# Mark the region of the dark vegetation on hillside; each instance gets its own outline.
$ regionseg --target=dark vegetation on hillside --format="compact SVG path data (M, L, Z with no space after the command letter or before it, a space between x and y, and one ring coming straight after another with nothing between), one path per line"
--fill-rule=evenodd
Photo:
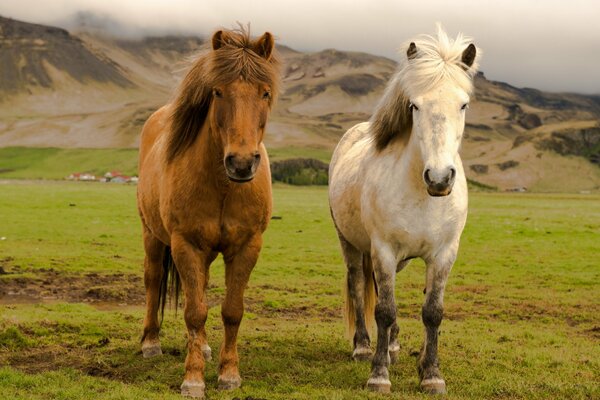
M342 91L351 96L363 96L382 88L386 85L386 80L377 77L370 74L354 74L340 77L336 79L312 86L308 86L304 84L300 84L292 87L286 90L286 95L292 95L298 93L302 95L304 99L307 99L325 91L326 91L328 87L338 86Z
M328 173L329 165L319 160L307 158L297 158L273 162L271 165L272 180L293 185L328 185Z
M272 180L278 182L294 185L304 186L305 185L328 185L328 175L329 165L319 160L307 158L297 158L273 162L271 166ZM484 184L474 180L467 179L469 190L476 191L482 191L489 192L498 190L496 187Z
M586 157L593 163L600 164L600 124L594 127L583 129L569 129L562 131L554 132L547 138L539 142L537 148L544 150L551 150L562 155L576 155Z

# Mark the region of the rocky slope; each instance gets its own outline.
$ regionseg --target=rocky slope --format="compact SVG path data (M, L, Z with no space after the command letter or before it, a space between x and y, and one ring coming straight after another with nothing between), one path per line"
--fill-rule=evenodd
M143 122L153 110L168 101L190 58L202 44L201 38L171 36L129 40L111 38L101 33L70 33L62 29L20 22L0 17L0 146L115 147L136 147ZM480 73L476 78L476 98L468 112L466 133L462 153L469 178L503 189L523 187L535 190L554 191L600 190L600 96L548 93L532 89L519 89L505 83L490 81ZM314 53L301 53L281 45L280 51L284 59L284 89L269 125L268 146L273 149L286 149L287 153L299 155L332 150L344 131L355 123L367 120L396 66L394 61L373 55L329 49Z

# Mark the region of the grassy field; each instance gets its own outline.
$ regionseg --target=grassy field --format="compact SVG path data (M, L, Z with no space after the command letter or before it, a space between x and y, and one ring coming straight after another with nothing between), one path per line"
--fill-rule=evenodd
M177 399L183 372L186 333L182 313L167 312L162 331L163 357L143 360L139 346L143 314L142 249L134 186L55 182L35 183L17 181L0 185L0 297L0 350L0 399ZM600 267L598 260L600 229L600 196L473 193L470 199L470 213L460 252L447 288L445 317L440 338L441 367L452 399L600 399ZM344 269L328 211L326 188L275 186L273 214L282 218L273 220L266 235L264 248L247 290L247 309L239 340L243 387L233 392L216 391L217 361L208 362L206 377L208 399L258 398L267 399L426 399L419 391L414 355L424 337L419 311L423 300L424 264L417 260L399 274L396 289L402 350L398 363L391 367L392 395L384 396L369 393L364 389L370 365L353 362L340 315ZM219 304L223 294L223 269L221 260L212 265L208 321L209 343L216 353L222 338Z
M70 149L48 148L14 147L0 148L0 179L47 179L52 180L63 179L73 173L80 173L85 172L94 174L102 177L106 172L115 170L127 175L137 175L137 166L138 150L125 148L119 149L88 149L82 148ZM282 147L268 150L271 161L293 158L314 158L328 163L332 151L319 148Z

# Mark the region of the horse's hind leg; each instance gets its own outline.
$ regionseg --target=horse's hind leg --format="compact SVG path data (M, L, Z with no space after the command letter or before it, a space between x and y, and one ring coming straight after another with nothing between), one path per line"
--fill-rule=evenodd
M146 314L144 320L144 327L142 339L142 351L144 358L160 355L162 354L159 338L159 334L160 324L158 318L160 290L161 282L163 275L163 259L166 246L152 235L145 227L144 229L143 236L145 252L144 269L144 280L146 291Z
M400 350L400 345L398 341L399 327L395 319L394 322L390 329L389 348L388 346L391 363L397 363ZM402 270L405 266L409 264L410 260L403 260L397 265L396 270L397 273Z
M417 365L421 381L420 386L423 391L432 394L442 394L446 392L446 387L445 382L439 370L438 351L438 332L443 316L443 302L444 292L448 276L454 260L454 256L446 257L427 261L426 297L422 310L422 319L425 326L426 335Z
M370 256L361 252L352 245L338 232L343 254L347 268L346 285L346 317L349 329L349 334L353 336L353 359L357 361L367 361L371 359L373 353L370 347L370 340L366 323L365 304L366 296L372 296L366 291L374 291L374 288L368 288L366 284L373 285L371 263ZM365 277L365 272L370 275ZM374 299L370 302L374 303ZM372 312L372 310L366 310Z
M396 363L398 360L400 350L400 346L398 341L399 327L396 320L390 329L390 336L388 349L391 363Z

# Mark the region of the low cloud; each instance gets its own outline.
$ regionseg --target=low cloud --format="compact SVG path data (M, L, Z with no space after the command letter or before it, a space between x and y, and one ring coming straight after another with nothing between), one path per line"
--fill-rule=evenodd
M327 48L361 51L398 59L397 49L401 43L420 33L432 33L436 21L440 21L452 36L460 31L475 38L476 44L484 50L482 69L490 79L501 80L516 85L555 91L569 91L600 94L600 30L597 26L600 9L595 0L547 1L526 1L458 0L450 2L440 0L424 2L386 0L374 2L367 0L349 0L288 2L279 0L263 0L259 2L210 0L199 1L187 0L163 1L128 0L55 0L51 2L21 0L0 5L0 15L32 22L58 25L71 29L83 26L91 30L105 30L115 35L135 38L150 35L175 34L191 34L206 36L219 27L235 27L237 21L251 24L254 35L269 30L278 37L280 42L302 51L316 51Z

